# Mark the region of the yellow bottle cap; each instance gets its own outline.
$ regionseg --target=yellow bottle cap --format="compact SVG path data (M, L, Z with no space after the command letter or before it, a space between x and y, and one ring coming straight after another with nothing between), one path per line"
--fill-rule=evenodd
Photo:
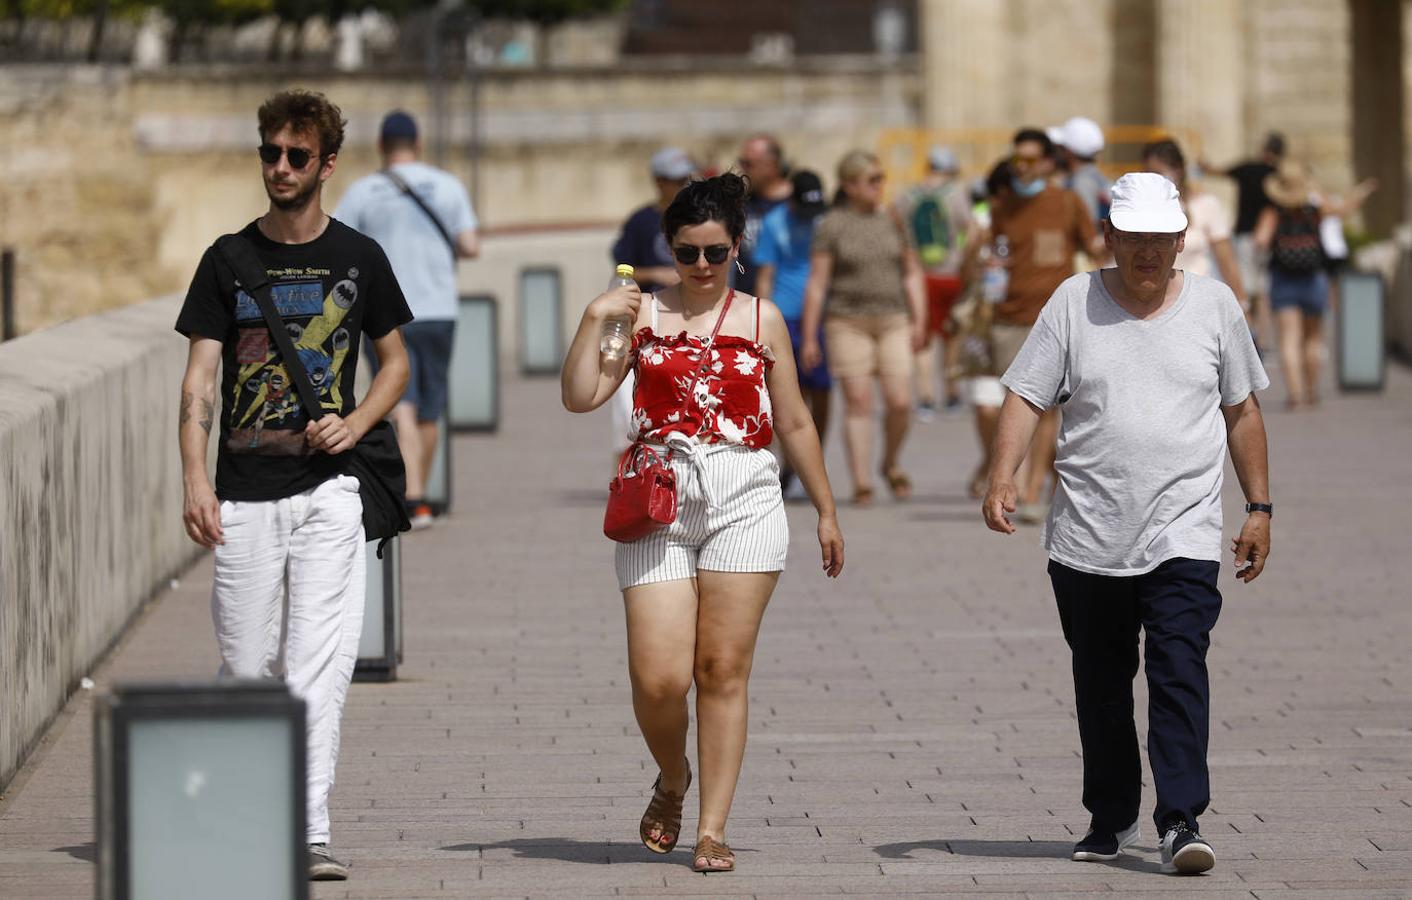
M618 264L616 268L616 275L623 277L632 278L634 274L634 266L627 264Z

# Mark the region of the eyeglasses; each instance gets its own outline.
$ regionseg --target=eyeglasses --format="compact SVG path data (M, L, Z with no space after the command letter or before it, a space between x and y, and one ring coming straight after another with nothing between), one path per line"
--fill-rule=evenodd
M883 173L873 173L865 178L866 183L873 186L880 185L885 182L887 176Z
M1121 245L1127 248L1146 248L1160 250L1169 250L1177 244L1180 234L1146 234L1115 231L1115 239Z
M263 163L267 165L276 165L282 156L287 157L290 167L295 170L303 170L315 155L309 150L297 147L283 148L274 144L266 143L260 145L258 149L259 155ZM318 158L323 159L325 154L318 154Z
M707 263L711 265L718 265L727 261L732 245L722 244L720 245L713 245L703 248L690 245L678 245L673 247L673 255L679 264L688 266L696 264L700 256L704 253Z

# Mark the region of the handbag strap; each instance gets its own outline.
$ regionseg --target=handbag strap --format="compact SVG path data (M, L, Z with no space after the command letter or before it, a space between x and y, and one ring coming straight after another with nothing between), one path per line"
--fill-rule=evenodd
M709 353L718 335L735 294L733 287L729 292L710 336L703 348L703 361L697 380L709 369ZM693 392L696 386L693 382Z
M269 279L264 265L258 257L251 242L237 233L220 237L215 245L237 278L240 287L254 298L283 361L287 372L311 421L315 421L323 416L322 405L293 344L287 328L274 303Z
M434 225L455 258L458 254L458 248L455 240L436 214L432 211L428 205L399 174L389 168L382 170L382 174L395 184L400 190L414 202Z

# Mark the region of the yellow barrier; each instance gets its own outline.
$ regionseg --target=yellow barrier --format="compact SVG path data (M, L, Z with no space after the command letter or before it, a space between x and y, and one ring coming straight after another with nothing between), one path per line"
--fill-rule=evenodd
M969 178L984 177L998 161L1009 156L1015 128L930 129L918 128L894 128L884 130L879 139L877 153L888 178L889 195L895 195L921 180L927 172L927 154L933 146L947 146L955 153L963 177ZM1104 128L1105 146L1098 159L1099 168L1112 179L1140 168L1142 146L1156 140L1170 137L1178 142L1189 162L1193 163L1200 157L1202 145L1199 134L1191 130L1154 125L1118 125Z

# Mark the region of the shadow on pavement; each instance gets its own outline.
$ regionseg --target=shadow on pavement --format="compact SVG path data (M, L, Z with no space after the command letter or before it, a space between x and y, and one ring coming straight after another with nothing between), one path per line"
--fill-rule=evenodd
M690 848L682 853L654 854L641 845L618 844L581 841L565 838L527 838L491 843L469 843L444 846L440 849L446 851L490 851L504 849L512 850L516 859L550 860L589 864L599 864L653 862L684 865Z
M878 855L890 859L914 859L911 854L918 850L932 850L957 855L991 857L1068 859L1073 849L1073 843L1053 841L1019 841L938 840L903 842L875 846L874 850ZM1160 872L1160 863L1124 852L1111 862L1089 863L1140 872ZM1149 850L1152 848L1136 847L1135 850Z
M939 840L904 842L880 845L874 848L878 855L892 859L909 859L915 850L932 850L960 855L1014 858L1067 858L1072 851L1072 843L1048 841L1001 841Z
M96 845L93 841L83 844L56 848L51 852L61 853L66 853L73 858L87 862L92 862L96 861Z

